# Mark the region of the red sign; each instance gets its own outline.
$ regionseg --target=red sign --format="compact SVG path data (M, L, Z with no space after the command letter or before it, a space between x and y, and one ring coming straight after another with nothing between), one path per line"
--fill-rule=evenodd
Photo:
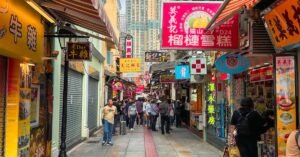
M113 85L112 86L113 90L123 90L124 89L123 84L122 82L113 82Z
M125 38L125 46L126 58L132 58L133 54L133 39L131 35L127 35Z
M271 66L262 68L256 69L254 69L250 71L250 82L254 82L263 81L272 80L273 78L273 67Z
M235 50L239 48L239 24L238 15L234 16L226 22L215 29L211 31L206 31L205 29L208 24L212 19L215 14L219 8L222 2L164 2L163 5L162 32L162 48L165 49L228 49Z
M144 85L139 85L138 87L137 85L136 92L137 93L143 93L144 91Z

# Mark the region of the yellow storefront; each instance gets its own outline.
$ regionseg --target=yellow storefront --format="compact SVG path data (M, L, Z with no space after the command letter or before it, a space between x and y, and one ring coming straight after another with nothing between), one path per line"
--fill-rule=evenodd
M2 127L0 136L3 140L0 144L1 149L0 156L13 157L20 156L25 157L30 156L30 132L33 115L31 112L32 94L32 90L36 90L35 85L32 83L36 80L32 74L33 67L42 62L42 56L44 52L44 25L41 16L26 3L26 1L20 0L5 0L0 2L0 40L0 75L5 77L0 77L0 85L3 81L4 86L0 86L0 108L3 106L4 110L0 109L0 128ZM1 115L4 115L3 119ZM39 103L38 100L35 102ZM36 113L38 114L38 109Z

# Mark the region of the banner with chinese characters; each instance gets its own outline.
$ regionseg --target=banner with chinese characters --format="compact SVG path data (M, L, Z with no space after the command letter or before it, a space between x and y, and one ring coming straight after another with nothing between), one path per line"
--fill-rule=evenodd
M170 60L170 54L166 52L145 52L145 62L166 62Z
M233 17L223 24L211 31L206 31L205 29L208 24L212 19L220 7L222 2L163 2L162 33L162 49L214 49L233 50L237 50L239 47L239 24L238 15L233 16Z
M6 56L14 58L29 60L36 62L42 62L42 57L44 50L44 26L41 21L41 16L32 8L24 1L16 0L2 0L0 3L0 54Z
M215 97L216 91L215 84L214 82L210 82L209 84L208 82L207 89L207 94L206 98L207 98L206 102L207 106L207 115L208 119L207 120L207 124L211 126L215 126L216 121L215 116L215 100L216 102Z
M278 157L285 157L286 145L287 139L290 133L294 130L296 130L297 120L296 109L297 111L296 98L296 91L295 87L296 87L295 64L295 56L277 56L276 59L276 109L277 115L276 119L277 124L275 125L277 128L277 143Z
M130 35L126 35L125 40L125 48L126 58L132 58L133 56L133 37Z
M141 72L141 59L139 58L121 58L120 61L120 72L126 73L127 72Z
M188 65L176 65L175 70L175 76L176 80L190 79L191 75L190 74L190 66Z
M296 44L300 44L300 4L298 0L279 0L269 10L264 16L264 19L270 35L272 39L273 43L277 49L288 48L293 48Z
M175 75L161 75L160 78L160 83L175 83L176 82Z

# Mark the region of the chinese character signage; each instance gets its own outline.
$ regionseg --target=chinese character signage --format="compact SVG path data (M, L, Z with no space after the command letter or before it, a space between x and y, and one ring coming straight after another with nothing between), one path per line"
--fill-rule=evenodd
M91 51L90 53L91 48L91 44L88 42L69 42L67 45L67 54L68 60L91 60L92 56Z
M120 72L126 73L127 72L141 72L141 59L139 58L121 58L120 61Z
M145 62L166 62L170 60L170 54L166 52L145 52Z
M291 48L296 45L294 44L299 44L300 38L300 4L298 0L279 0L270 11L265 14L264 17L265 22L268 28L269 33L272 39L273 43L277 49L287 48Z
M127 35L125 38L125 48L126 58L132 58L133 56L133 37L131 35Z
M236 15L223 24L211 31L206 31L205 29L208 24L212 19L215 14L218 10L222 2L164 2L163 5L162 32L162 48L165 49L228 49L233 49L235 50L239 48L239 23L238 16Z
M161 75L160 78L160 83L172 83L176 82L175 75Z
M190 69L189 65L176 65L175 70L175 76L176 80L189 79L190 79Z
M241 73L245 71L249 68L250 64L250 63L249 59L240 55L234 54L226 54L224 55L223 55L215 61L216 69L220 72L232 74L237 74Z
M191 72L192 75L198 75L196 74L205 75L207 74L207 71L206 58L190 58L190 62Z
M295 60L294 56L277 56L276 59L276 99L277 125L275 125L277 128L277 140L278 156L285 156L286 145L286 141L290 133L294 130L296 130L297 119L296 112L297 109L296 104L296 91L295 86L296 88L295 80L296 82L295 69Z
M23 59L30 59L35 62L42 62L42 57L44 50L44 27L41 21L41 16L30 7L25 1L15 0L7 0L3 1L0 1L0 54L10 57L14 58Z
M208 82L207 89L207 98L206 102L207 106L207 112L208 118L207 120L209 125L214 126L216 122L215 115L215 90L216 92L215 84L214 82L210 82L209 84Z
M270 67L265 67L257 69L254 69L249 72L250 73L249 77L249 81L252 83L257 82L271 80L273 80L273 66L268 66Z

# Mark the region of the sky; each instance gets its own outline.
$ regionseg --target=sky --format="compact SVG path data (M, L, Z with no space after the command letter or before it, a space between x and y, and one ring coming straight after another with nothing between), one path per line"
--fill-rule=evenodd
M122 9L121 7L121 12L119 13L124 14L125 14L126 6L125 7L126 3L126 0L119 0L121 1L121 5Z

